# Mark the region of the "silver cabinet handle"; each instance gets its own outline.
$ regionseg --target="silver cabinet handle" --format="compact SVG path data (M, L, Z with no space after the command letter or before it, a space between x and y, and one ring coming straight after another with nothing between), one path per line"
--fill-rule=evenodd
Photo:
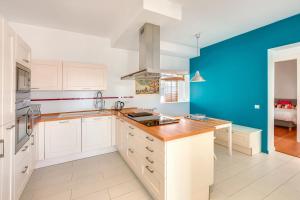
M23 152L27 150L28 148L28 146L25 146L22 150Z
M29 63L29 60L27 59L22 59L24 62Z
M133 130L134 130L134 128L130 126L128 127Z
M24 174L27 172L28 168L28 166L25 166L24 170L21 172Z
M0 145L2 145L0 156L0 158L3 158L5 154L4 153L4 148L5 150L4 145L4 140L2 140L4 139L0 140Z
M59 121L59 123L69 123L69 121L67 120L63 120L65 121Z
M146 168L150 173L154 173L154 169L153 171L149 166L146 166Z
M145 149L152 153L155 151L153 150L147 146Z
M133 135L130 131L129 134L130 136L134 136L134 133Z
M14 125L11 126L7 128L6 129L6 130L10 130L14 128L16 126Z
M146 157L146 159L149 163L153 164L155 162L152 160L148 157Z
M150 136L146 136L146 139L152 142L154 141L154 139L149 137Z
M32 141L31 145L33 146L35 143L34 139L35 141L35 139L34 135L31 135L32 139Z
M134 153L134 149L133 151L130 147L129 150L128 148L129 152L133 154Z

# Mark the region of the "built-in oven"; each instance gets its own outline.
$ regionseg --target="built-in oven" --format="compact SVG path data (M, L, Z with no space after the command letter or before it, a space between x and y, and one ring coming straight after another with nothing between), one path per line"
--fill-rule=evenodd
M15 149L15 153L17 153L24 145L30 138L31 135L33 131L33 113L30 107L30 106L22 108L18 110L17 110L16 114L15 133L15 145L16 143Z

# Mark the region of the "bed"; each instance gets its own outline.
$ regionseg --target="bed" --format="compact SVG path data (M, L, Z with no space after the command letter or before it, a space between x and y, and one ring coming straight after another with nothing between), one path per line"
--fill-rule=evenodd
M296 127L297 121L297 110L296 108L297 104L297 100L295 99L284 99L286 100L279 99L275 99L274 122L275 126L280 126L289 128L289 129L291 132L292 128ZM291 106L282 106L289 103L293 105ZM284 104L281 103L284 102Z

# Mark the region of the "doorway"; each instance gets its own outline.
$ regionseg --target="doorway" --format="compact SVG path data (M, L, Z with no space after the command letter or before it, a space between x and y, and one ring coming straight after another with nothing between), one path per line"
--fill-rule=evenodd
M297 142L297 78L297 58L292 60L287 60L275 62L274 96L275 96L274 103L274 142L275 150L293 156L300 157L300 143Z
M289 45L271 49L268 52L268 151L271 152L276 150L277 151L294 156L300 157L300 105L296 104L300 101L300 42L295 44Z

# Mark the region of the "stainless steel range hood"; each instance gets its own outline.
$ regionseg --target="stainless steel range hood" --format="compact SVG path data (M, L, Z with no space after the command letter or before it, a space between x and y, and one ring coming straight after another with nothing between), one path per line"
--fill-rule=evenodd
M146 23L140 28L139 33L139 71L126 75L121 77L121 80L126 80L149 79L158 79L164 77L176 76L182 72L177 71L173 70L164 70L160 69L160 26L148 23Z

